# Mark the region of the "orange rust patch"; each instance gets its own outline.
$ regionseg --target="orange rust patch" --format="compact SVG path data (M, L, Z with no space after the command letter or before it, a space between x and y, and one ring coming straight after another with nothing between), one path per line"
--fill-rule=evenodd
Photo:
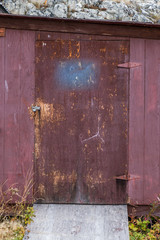
M103 151L102 144L100 143L98 143L97 150L97 152Z
M90 170L86 177L86 182L89 188L93 188L96 186L94 185L102 184L106 182L106 180L103 176L103 173L100 171L96 172L98 173L92 172L92 170Z
M58 186L59 184L64 185L65 183L69 183L72 184L72 188L74 188L75 185L77 180L77 173L73 170L71 174L69 174L63 173L58 170L54 170L56 171L52 171L50 174L50 178L52 183L53 183L54 191L57 192L58 192Z
M34 119L35 129L35 159L37 159L40 157L41 149L41 138L40 129L44 127L45 124L51 124L51 129L56 128L54 127L59 126L62 121L65 121L64 107L62 105L58 104L50 104L46 103L42 100L41 99L37 99L36 104L38 106L41 108L40 113L39 111L33 112L32 109L33 103L28 109L30 116L31 119Z
M88 128L88 134L90 137L91 132Z
M38 192L39 192L41 196L45 196L45 188L43 184L39 184L38 188Z
M81 120L82 121L86 120L85 119L85 114L83 114Z
M104 52L105 53L106 52L106 48L102 48L101 47L100 52Z
M45 124L51 124L51 128L53 128L58 125L60 125L60 122L62 122L66 120L65 114L65 110L63 105L51 103L52 104L46 103L41 99L38 98L35 105L40 106L41 110L40 111L40 123L42 128Z
M128 118L128 109L125 103L123 102L122 101L121 106L123 109L123 113L122 114L124 122L127 122ZM122 133L122 134L126 139L128 135L128 130L126 127L125 129Z
M125 103L122 103L121 105L123 109L123 116L125 123L127 121L128 111L128 109Z
M119 51L120 50L122 54L128 54L128 48L123 46L124 45L120 45Z
M108 114L111 122L112 122L114 114L114 108L112 104L110 104L110 107L108 109Z
M80 57L80 43L79 41L65 40L57 40L53 42L52 41L51 46L53 50L51 52L50 59L53 60L55 58L57 58L61 57L62 59L62 52L63 54L63 59L75 59Z
M0 28L0 37L5 37L5 28Z
M69 53L67 58L69 59L78 58L80 57L80 42L70 41L68 43L68 49Z
M68 130L69 134L69 135L74 136L75 134L75 130L74 129L70 129Z
M35 159L38 159L40 157L41 149L41 140L40 133L39 124L37 120L35 120L36 124L35 122Z
M39 112L37 111L38 112L33 112L32 109L33 104L29 107L28 108L29 114L31 119L34 119L34 124L35 128L34 133L35 131L35 152L34 150L35 155L35 159L38 159L40 156L41 148L41 144L40 129L40 123Z

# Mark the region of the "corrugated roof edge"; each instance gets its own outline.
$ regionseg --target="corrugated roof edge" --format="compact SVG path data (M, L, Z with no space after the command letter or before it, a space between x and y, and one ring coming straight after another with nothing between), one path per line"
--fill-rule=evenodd
M52 18L32 16L16 15L0 14L0 27L10 28L17 29L26 29L30 30L49 31L64 32L73 33L86 34L103 35L120 36L150 38L156 38L160 39L160 24L146 23L132 22L112 21L106 20L72 19L56 18Z

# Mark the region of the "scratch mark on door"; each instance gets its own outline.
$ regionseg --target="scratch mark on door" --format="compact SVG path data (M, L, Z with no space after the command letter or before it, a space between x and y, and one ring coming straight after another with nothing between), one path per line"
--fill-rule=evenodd
M100 132L100 128L99 124L100 120L100 117L98 117L98 129L96 134L90 137L83 140L82 141L82 136L80 136L81 142L82 143L83 143L87 142L95 138L99 138L103 144L104 143L105 143L104 139L101 137Z

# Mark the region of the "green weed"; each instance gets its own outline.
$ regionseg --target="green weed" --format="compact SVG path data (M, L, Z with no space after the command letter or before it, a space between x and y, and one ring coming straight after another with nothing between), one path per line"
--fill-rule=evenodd
M157 213L155 213L160 207L160 199L158 198L157 198L158 200L154 202L151 206L149 213L145 216L139 217L141 218L132 217L130 221L129 222L129 228L130 240L160 240L160 217L155 214Z

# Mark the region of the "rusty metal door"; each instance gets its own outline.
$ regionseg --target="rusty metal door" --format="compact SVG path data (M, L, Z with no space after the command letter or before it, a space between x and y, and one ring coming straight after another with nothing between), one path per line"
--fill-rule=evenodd
M56 39L46 40L37 40L36 45L36 96L35 121L35 189L37 197L41 202L50 203L70 203L115 204L126 203L126 181L117 180L116 177L126 174L127 164L128 150L128 70L116 67L130 59L128 54L129 44L128 40L101 40L97 39L87 40L77 40L75 36L65 37L56 35Z

